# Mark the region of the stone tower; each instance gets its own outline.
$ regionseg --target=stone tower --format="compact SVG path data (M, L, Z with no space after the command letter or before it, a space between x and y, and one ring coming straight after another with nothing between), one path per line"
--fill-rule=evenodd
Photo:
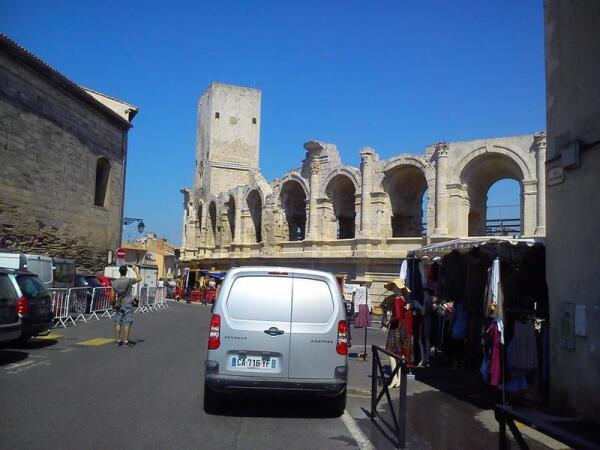
M259 165L260 116L261 98L261 91L254 89L218 83L212 83L199 99L196 153L196 168L194 184L194 190L201 190L205 195L215 194L226 191L232 188L249 184L251 172L258 171Z

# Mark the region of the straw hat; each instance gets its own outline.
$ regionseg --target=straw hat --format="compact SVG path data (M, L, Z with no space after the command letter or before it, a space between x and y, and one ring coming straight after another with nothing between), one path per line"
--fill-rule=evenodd
M394 286L401 290L404 289L408 292L411 292L409 288L407 287L402 279L398 278L395 279L385 284L384 287L386 290L391 291L393 290Z

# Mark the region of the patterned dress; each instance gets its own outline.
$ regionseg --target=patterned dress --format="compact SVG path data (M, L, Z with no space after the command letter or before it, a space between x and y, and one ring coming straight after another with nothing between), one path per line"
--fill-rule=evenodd
M405 358L407 367L412 367L414 363L413 356L413 317L412 310L406 308L408 304L402 296L396 296L393 300L392 315L385 348L389 351Z

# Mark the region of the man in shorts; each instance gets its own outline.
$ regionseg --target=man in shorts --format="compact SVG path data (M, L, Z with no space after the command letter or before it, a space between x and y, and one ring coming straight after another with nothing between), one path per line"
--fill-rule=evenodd
M131 266L136 275L135 279L127 277L128 267L126 264L119 267L120 278L112 281L111 285L116 294L115 313L114 317L115 323L116 344L120 346L125 345L129 345L129 337L131 326L133 322L134 311L132 291L133 285L141 281L141 277L137 266ZM125 331L125 339L121 341L121 327L124 325Z

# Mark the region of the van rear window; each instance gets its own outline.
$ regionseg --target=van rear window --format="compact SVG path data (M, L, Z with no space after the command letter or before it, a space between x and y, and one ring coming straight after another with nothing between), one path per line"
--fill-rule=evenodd
M326 282L318 280L301 278L294 278L292 319L294 322L311 323L325 323L330 320L334 310L333 298L329 286Z
M261 276L243 276L235 279L227 299L227 309L232 319L289 322L291 314L291 302L292 278Z
M54 267L55 267L54 272L54 280L55 282L72 284L74 282L75 272L74 264L72 263L55 262Z

